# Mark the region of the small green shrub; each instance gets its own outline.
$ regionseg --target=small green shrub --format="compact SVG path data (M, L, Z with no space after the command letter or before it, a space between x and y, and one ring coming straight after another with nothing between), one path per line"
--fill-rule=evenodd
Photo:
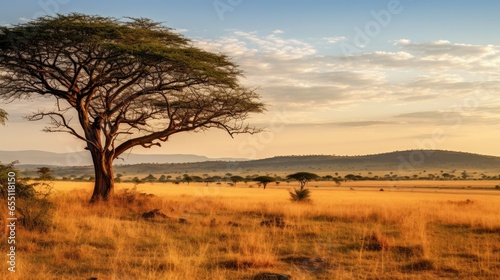
M40 190L35 191L35 195L30 197L26 197L18 200L17 206L17 210L21 216L20 221L23 226L30 231L38 230L39 231L44 231L48 230L52 222L52 214L54 207L53 203L49 199L51 192L52 187L47 184L43 183L36 186Z
M5 201L9 199L9 183L13 186L15 186L15 213L21 225L31 231L35 230L44 231L48 229L52 220L53 203L48 200L51 193L51 186L45 183L40 183L28 184L19 176L19 172L14 168L15 162L6 165L0 164L0 200ZM6 202L0 202L5 206Z
M289 192L292 201L297 202L310 202L311 193L309 189L304 188L300 188L298 189L294 189L294 190Z

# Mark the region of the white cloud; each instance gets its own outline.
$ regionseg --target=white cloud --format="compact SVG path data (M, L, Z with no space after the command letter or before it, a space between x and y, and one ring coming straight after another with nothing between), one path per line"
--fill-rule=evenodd
M322 38L326 41L331 44L335 44L339 42L346 41L347 39L346 37L342 36L338 37L328 37Z
M396 109L410 106L439 108L443 110L478 93L494 95L500 92L500 76L498 72L500 64L500 46L459 44L444 40L418 43L405 39L394 41L397 50L393 51L383 50L367 52L347 57L343 56L321 55L315 45L301 40L286 38L275 32L265 35L254 32L232 31L232 33L218 40L200 41L195 43L201 47L230 55L245 72L245 83L250 86L257 87L265 102L274 106L288 108L294 118L305 120L320 120L333 123L338 122L337 113L348 114L362 120L375 121L381 120L390 125L389 118L398 114ZM342 37L323 38L321 42L338 42ZM407 117L404 121L416 121ZM384 117L374 116L377 112ZM496 103L491 105L500 105L500 101Z
M287 60L299 59L316 54L316 50L311 44L295 39L286 39L279 36L276 32L266 36L260 36L255 32L234 31L232 34L221 38L217 40L201 40L195 41L195 45L210 51L222 52L228 55L239 59L251 57L253 59L264 58L278 59L286 61Z
M396 40L394 44L397 45L407 45L411 43L411 41L407 39L399 39L401 40Z
M279 29L277 29L273 31L273 34L282 34L285 32Z

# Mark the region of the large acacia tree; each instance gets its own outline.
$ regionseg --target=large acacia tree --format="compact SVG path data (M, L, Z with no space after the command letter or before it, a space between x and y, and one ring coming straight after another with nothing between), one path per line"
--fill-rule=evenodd
M111 18L78 14L39 18L28 23L7 27L0 27L0 98L8 100L38 96L49 96L55 98L57 106L52 110L43 109L29 116L30 120L50 119L50 126L46 128L46 132L66 132L85 142L92 156L95 173L95 186L91 201L108 200L113 192L113 160L132 147L139 146L147 148L158 146L176 133L214 128L222 129L231 135L242 133L253 133L257 130L243 123L249 114L263 112L264 106L255 92L243 86L240 81L242 72L228 57L196 48L190 40L151 20L129 18L122 20Z

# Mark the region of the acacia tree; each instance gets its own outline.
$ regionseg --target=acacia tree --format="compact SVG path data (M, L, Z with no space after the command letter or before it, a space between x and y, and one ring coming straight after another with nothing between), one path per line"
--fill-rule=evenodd
M234 185L235 187L237 183L246 180L242 177L237 175L233 175L235 176L231 176L230 179Z
M50 119L51 125L44 131L68 133L85 142L92 156L95 175L95 186L91 201L108 200L113 192L114 181L112 161L132 147L139 146L147 148L158 146L176 133L216 128L224 130L232 136L239 133L253 133L258 130L243 123L250 113L260 113L265 110L256 92L243 86L240 81L242 71L226 56L205 51L195 47L191 41L159 23L146 19L128 18L124 20L78 14L39 18L28 23L7 27L0 27L0 98L10 101L15 99L48 96L56 99L57 108L52 110L41 110L29 116L28 120Z
M298 172L293 174L287 175L287 179L293 179L299 181L300 185L300 189L294 188L294 190L293 191L289 191L290 197L291 195L291 200L297 202L309 202L311 194L310 190L305 188L306 185L309 181L318 179L320 177L316 174L307 172Z
M262 184L263 184L263 188L266 189L267 184L271 182L275 182L277 180L273 177L267 176L259 176L255 178L254 177L253 181L256 181Z
M52 170L48 167L41 167L37 168L37 173L39 174L39 178L40 180L49 181L54 179L51 173L52 173Z
M293 179L299 181L300 185L300 190L303 190L307 182L318 178L320 177L316 174L307 172L298 172L293 174L287 175L287 179Z

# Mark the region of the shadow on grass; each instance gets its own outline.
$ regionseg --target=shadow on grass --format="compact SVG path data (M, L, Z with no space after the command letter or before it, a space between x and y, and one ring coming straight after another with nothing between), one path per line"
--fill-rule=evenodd
M402 270L408 272L412 272L427 271L434 270L437 268L436 267L433 261L426 259L422 259L415 262L402 266Z

